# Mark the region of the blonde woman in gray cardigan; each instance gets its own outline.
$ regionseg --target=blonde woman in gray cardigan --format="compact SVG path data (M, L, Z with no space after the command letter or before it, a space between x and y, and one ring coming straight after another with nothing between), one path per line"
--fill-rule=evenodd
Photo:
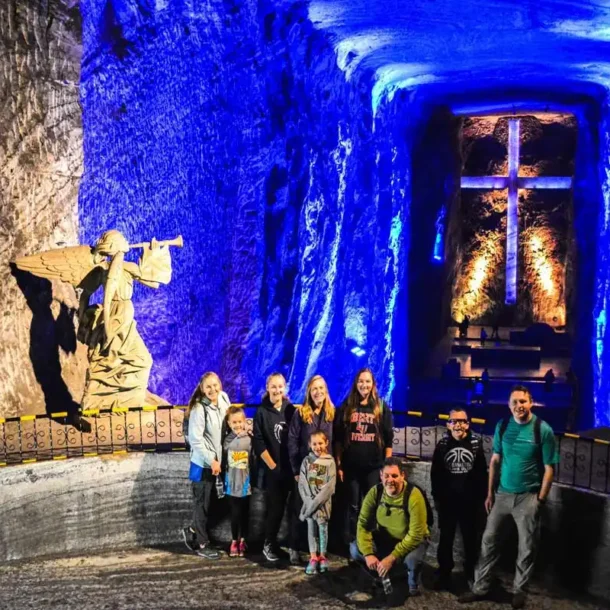
M330 519L332 504L331 498L335 491L336 479L336 466L333 457L328 453L329 441L325 433L321 431L311 433L310 440L311 452L304 459L301 465L298 487L303 503L300 519L307 522L308 530L308 541L310 553L310 560L306 569L306 574L313 575L319 570L322 574L329 569L326 553L328 541L328 523Z
M230 402L228 395L222 391L222 385L217 373L207 372L202 377L190 400L185 416L188 420L188 440L190 447L190 464L189 477L191 481L194 501L193 508L192 526L183 529L183 537L187 547L206 559L220 559L220 553L211 547L207 530L209 509L212 491L215 487L221 471L223 425Z

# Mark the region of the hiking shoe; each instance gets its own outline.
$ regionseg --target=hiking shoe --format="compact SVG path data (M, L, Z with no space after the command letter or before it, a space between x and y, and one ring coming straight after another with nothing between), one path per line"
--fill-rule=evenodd
M526 600L526 594L522 591L517 591L513 596L511 603L511 607L516 610L524 608Z
M299 551L295 549L290 549L288 550L289 556L289 561L291 565L296 566L301 566L302 564L301 557Z
M182 536L185 544L189 550L195 552L198 548L198 546L195 533L190 527L186 527L181 530Z
M220 554L217 550L212 548L209 544L201 546L196 552L197 555L206 559L212 560L216 560L220 559Z
M244 557L247 551L247 545L245 539L242 538L239 544L238 552L238 556L240 557Z
M317 573L318 567L318 563L319 563L317 558L311 558L306 568L305 573L308 575L314 575Z
M477 594L471 591L466 593L465 593L457 598L458 603L471 603L479 601L484 601L489 597L485 594Z
M325 556L321 556L319 559L319 569L320 573L324 573L329 571L329 564L328 560Z
M269 543L265 543L263 549L263 554L266 559L271 562L275 562L279 560L279 557L275 549L273 544Z
M239 547L238 542L234 540L234 541L231 542L231 544L229 552L229 557L238 557L239 555Z

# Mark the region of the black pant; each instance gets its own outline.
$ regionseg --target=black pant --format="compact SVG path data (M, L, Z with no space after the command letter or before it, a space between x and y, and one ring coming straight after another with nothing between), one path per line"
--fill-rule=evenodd
M267 514L265 522L265 542L276 544L277 538L288 499L294 488L294 477L279 477L267 476L266 483L266 512ZM289 510L289 546L294 549L293 544L298 544L298 523L295 522L293 510ZM296 535L297 540L295 540L295 531Z
M209 541L209 537L207 531L207 526L209 515L209 509L212 491L215 486L216 478L212 473L211 469L204 469L201 482L192 482L192 488L194 500L193 509L192 526L196 533L197 541L200 545L206 545Z
M300 520L300 513L304 504L298 489L298 481L294 480L294 485L292 493L291 504L292 512L290 521L289 538L289 542L290 548L297 550L301 550L303 536L306 526L306 524Z
M440 573L446 576L450 574L454 566L453 549L456 530L459 525L463 540L465 557L464 570L466 574L472 577L478 556L479 546L479 529L477 525L477 518L481 511L480 507L469 501L465 501L461 498L457 498L453 501L447 500L438 506L440 537L437 554Z
M231 518L231 524L232 540L238 541L243 538L247 538L249 514L249 504L250 498L249 496L239 497L228 496Z
M356 537L357 525L362 499L373 486L380 482L379 467L372 470L354 471L345 471L344 474L348 497L348 529L346 533L346 541L349 545Z

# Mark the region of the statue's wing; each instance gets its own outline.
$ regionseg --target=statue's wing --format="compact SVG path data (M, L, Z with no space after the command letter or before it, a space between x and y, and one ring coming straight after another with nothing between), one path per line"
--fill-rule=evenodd
M59 279L78 287L87 276L97 265L94 260L92 248L88 246L75 246L51 250L37 254L20 258L15 261L15 265L20 269L46 279Z

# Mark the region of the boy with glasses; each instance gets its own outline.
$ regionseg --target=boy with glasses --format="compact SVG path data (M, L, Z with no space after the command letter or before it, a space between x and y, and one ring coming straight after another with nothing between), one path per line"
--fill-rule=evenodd
M481 439L473 436L470 430L470 423L466 411L460 408L450 410L446 433L436 446L431 469L431 480L432 492L439 519L440 538L437 554L439 569L437 575L437 589L451 589L451 573L454 566L453 555L453 547L456 530L459 525L462 534L465 555L464 572L467 579L472 580L479 547L479 540L477 524L482 513L487 490L487 465L483 451Z

